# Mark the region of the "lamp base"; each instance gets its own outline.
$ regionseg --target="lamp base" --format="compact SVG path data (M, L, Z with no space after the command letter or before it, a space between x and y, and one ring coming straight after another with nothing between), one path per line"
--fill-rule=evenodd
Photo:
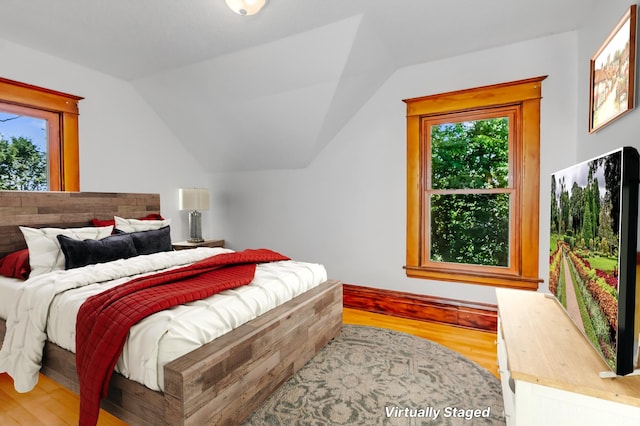
M189 231L190 229L189 237L187 240L188 242L195 243L203 242L204 240L202 236L201 219L201 213L195 210L189 212Z

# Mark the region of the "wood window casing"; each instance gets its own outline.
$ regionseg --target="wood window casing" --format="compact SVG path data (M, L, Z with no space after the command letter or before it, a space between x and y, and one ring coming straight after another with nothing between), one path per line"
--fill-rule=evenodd
M78 102L84 98L6 79L0 77L0 102L3 110L46 119L50 123L48 152L49 186L49 191L80 191L79 172L79 155Z
M540 101L543 76L524 80L405 100L407 107L407 198L406 273L409 277L504 287L536 289L540 280L538 276L539 260L540 130ZM474 117L474 113L484 114L498 109L513 111L513 139L509 151L513 168L510 172L510 189L512 193L510 215L510 260L508 268L437 262L430 262L427 255L429 212L425 207L425 199L427 192L429 157L425 119L441 118Z

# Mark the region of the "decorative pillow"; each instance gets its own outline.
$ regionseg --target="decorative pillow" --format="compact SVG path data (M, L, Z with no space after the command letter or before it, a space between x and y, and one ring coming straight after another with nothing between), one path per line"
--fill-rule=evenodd
M139 255L149 254L166 251L172 251L172 247L170 233L170 227L168 226L156 230L152 230L129 233L123 235L130 235L135 246L136 250Z
M77 240L64 235L57 235L57 239L65 256L65 269L69 269L76 268L92 264L102 263L136 256L137 252L130 234L117 234L98 240Z
M152 230L156 230L170 225L171 219L157 220L149 220L129 219L125 219L114 215L115 224L115 228L122 231L127 232L136 232Z
M64 269L65 265L65 258L56 236L61 234L73 238L80 240L91 239L96 240L108 237L111 233L113 228L110 226L105 227L65 228L39 228L19 227L25 239L29 252L29 261L31 270L30 277L35 276L55 270Z
M91 220L93 226L114 226L115 228L115 219L110 219L102 220L95 218ZM144 217L138 218L138 220L164 220L164 218L159 214L152 213Z
M0 259L0 275L12 278L18 278L26 280L29 276L30 271L29 260L29 254L28 249L22 249L6 255Z

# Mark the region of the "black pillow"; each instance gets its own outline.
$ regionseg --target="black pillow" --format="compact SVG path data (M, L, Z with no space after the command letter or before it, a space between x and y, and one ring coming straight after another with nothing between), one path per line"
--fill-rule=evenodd
M69 269L76 268L92 264L108 262L119 259L124 259L138 255L132 238L126 233L121 235L114 235L98 240L78 240L62 235L56 235L65 256L65 269Z
M170 232L170 226L166 226L156 230L139 231L126 234L131 236L138 255L143 255L166 251L172 251L172 248Z

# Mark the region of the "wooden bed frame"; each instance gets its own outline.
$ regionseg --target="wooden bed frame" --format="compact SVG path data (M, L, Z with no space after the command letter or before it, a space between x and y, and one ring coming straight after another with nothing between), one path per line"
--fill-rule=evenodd
M161 425L239 424L258 408L272 392L289 378L340 332L342 325L342 283L335 280L328 280L322 284L213 341L164 366L165 392L153 391L116 373L111 380L109 394L102 404L103 408L130 424ZM0 191L0 257L27 246L17 225L36 227L69 227L88 226L92 218L107 219L115 215L130 218L141 217L151 213L160 213L160 199L158 194L81 193ZM75 392L79 392L74 354L48 342L45 346L42 373ZM0 319L0 341L4 339L6 322Z

